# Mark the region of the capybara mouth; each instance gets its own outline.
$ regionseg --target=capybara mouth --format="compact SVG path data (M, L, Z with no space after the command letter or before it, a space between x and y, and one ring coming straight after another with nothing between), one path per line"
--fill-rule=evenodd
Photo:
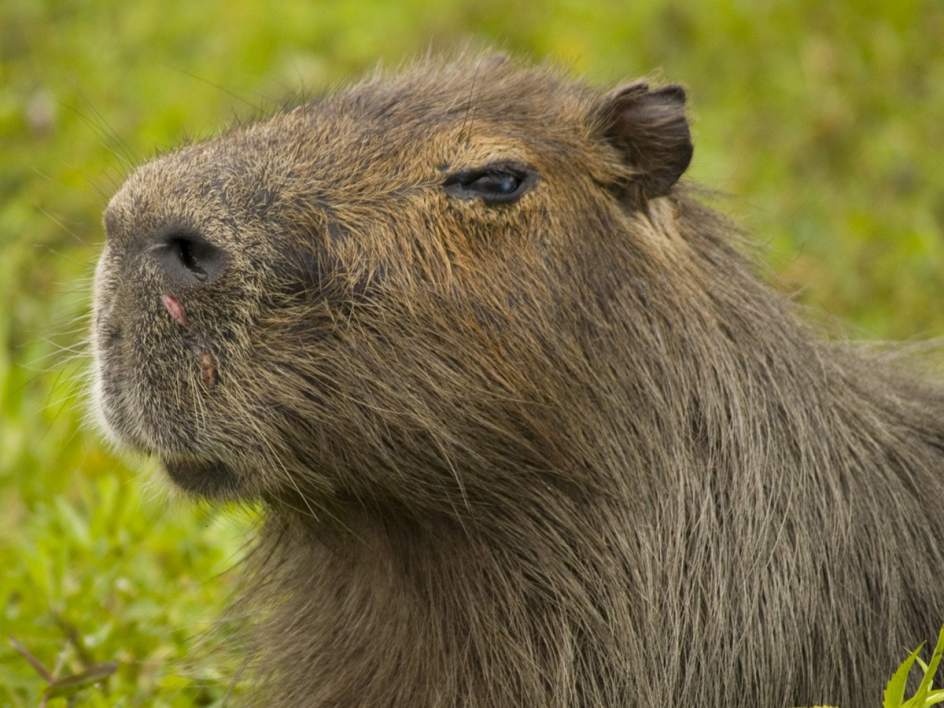
M225 496L236 492L240 486L239 478L229 466L219 461L179 460L172 460L162 459L162 465L174 483L187 492L200 496L211 497Z

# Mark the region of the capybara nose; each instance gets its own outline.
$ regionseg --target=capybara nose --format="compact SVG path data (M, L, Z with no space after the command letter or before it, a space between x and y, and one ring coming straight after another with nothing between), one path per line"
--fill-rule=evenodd
M194 230L187 228L169 228L157 234L150 251L167 277L169 282L178 287L198 287L210 283L222 273L227 263L226 253L219 247L214 245Z

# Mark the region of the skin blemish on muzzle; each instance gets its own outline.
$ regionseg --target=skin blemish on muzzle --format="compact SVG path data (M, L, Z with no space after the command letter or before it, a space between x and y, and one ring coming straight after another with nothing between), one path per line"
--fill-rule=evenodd
M198 358L201 374L201 379L204 385L208 387L214 386L218 380L218 372L216 359L212 353L208 350L203 350L198 354Z
M218 381L218 367L216 358L213 354L205 345L197 344L191 342L190 347L196 355L200 370L200 377L203 384L208 388L216 385ZM164 307L177 324L185 328L190 325L183 305L177 298L169 294L163 294L160 299Z
M164 307L170 315L172 319L182 327L188 327L188 321L184 307L177 298L169 294L162 294L161 301Z

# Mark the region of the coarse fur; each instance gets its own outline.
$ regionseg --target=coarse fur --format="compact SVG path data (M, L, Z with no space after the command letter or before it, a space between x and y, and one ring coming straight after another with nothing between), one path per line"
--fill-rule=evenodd
M944 621L944 513L944 391L900 359L825 340L798 319L794 305L762 282L725 222L676 181L692 157L681 89L634 83L606 94L547 69L523 67L502 57L466 55L445 63L429 59L161 157L137 169L109 205L95 296L95 406L107 431L121 443L157 454L175 481L199 496L263 500L267 521L245 577L251 629L250 661L261 701L276 706L709 706L874 705L897 662ZM496 205L447 193L447 175L496 163L525 165L536 181L517 201ZM197 252L166 256L167 235L180 233Z

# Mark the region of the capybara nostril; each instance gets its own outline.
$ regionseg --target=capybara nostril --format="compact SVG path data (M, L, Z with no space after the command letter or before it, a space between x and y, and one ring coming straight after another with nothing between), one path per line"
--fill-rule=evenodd
M194 231L186 229L174 229L159 235L154 250L162 269L172 282L178 285L198 286L213 281L223 270L226 263L225 252Z

